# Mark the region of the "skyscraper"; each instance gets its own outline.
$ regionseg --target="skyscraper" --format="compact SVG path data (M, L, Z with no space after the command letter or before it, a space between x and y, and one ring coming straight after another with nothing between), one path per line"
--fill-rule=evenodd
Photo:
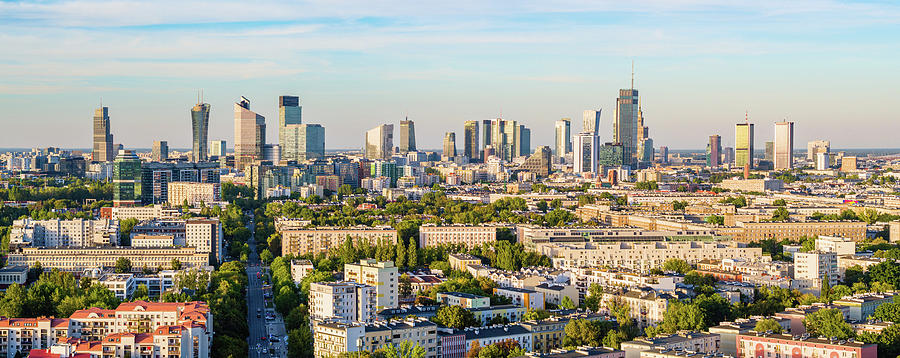
M482 120L482 137L483 137L482 141L481 148L491 146L493 142L492 137L493 132L492 129L492 120L488 119L484 119L486 120ZM481 156L482 160L486 161L487 157L482 150Z
M142 165L141 161L132 150L120 150L113 164L113 203L115 207L125 206L123 207L138 206L141 204L141 189Z
M208 131L210 107L209 103L197 103L191 110L192 132L192 149L191 156L192 162L200 162L208 160L208 151L207 147L208 143Z
M765 161L774 162L775 150L775 142L773 141L765 141L764 144L765 145L764 150L764 159Z
M793 168L793 160L792 156L793 150L794 128L794 123L785 121L786 122L775 122L775 154L774 161L775 169L785 169L789 170Z
M454 132L446 132L443 142L443 156L452 160L452 158L456 157L456 137Z
M668 147L666 146L660 146L659 149L659 162L663 164L668 164L669 162Z
M818 153L830 153L830 141L824 140L816 140L808 142L807 160L818 160Z
M151 153L151 160L155 162L160 162L164 161L168 159L168 148L167 141L154 141Z
M637 162L646 165L653 162L653 141L649 136L649 127L644 125L644 119L642 110L639 102L638 106L637 135L637 149L636 158Z
M739 167L744 167L748 165L752 169L754 166L753 162L754 142L754 125L747 120L745 123L736 124L735 131L735 164Z
M246 98L242 96L239 102L234 104L235 126L235 167L240 171L255 161L261 160L263 156L263 148L266 142L266 126L264 117L250 110L250 101Z
M708 167L717 167L721 165L721 160L720 162L722 146L721 145L721 137L718 135L710 135L707 147L707 163L706 163Z
M298 127L302 122L302 108L299 104L299 97L295 96L279 96L278 100L279 118L279 149L281 152L280 160L291 161L296 161L301 160L299 151L300 143L300 138L298 138Z
M532 173L538 177L547 177L552 169L552 156L550 148L546 146L538 146L534 154L530 155L518 168L519 170Z
M555 153L558 158L565 158L566 155L572 151L571 130L571 120L568 118L563 118L555 122Z
M519 136L518 143L519 151L518 156L529 156L531 153L531 141L530 143L531 135L531 130L523 125L520 125L518 134Z
M625 165L636 166L637 159L638 139L639 96L638 91L633 88L629 89L620 89L615 115L613 139L615 143L621 143L623 148L625 161Z
M93 142L92 161L97 162L108 162L113 160L115 154L113 142L113 136L110 132L110 120L108 114L108 107L101 107L95 110L93 121Z
M599 135L600 121L602 108L597 110L585 110L583 113L583 127L582 132L591 132Z
M364 154L365 158L375 160L379 159L383 160L388 159L392 156L393 148L393 124L382 124L366 132Z
M224 157L226 156L227 149L227 145L226 141L222 140L215 140L210 142L209 156Z
M516 121L509 121L497 118L491 125L492 132L491 139L491 145L495 151L495 155L501 159L507 161L511 161L519 152L517 139L519 139L519 127Z
M599 136L590 131L582 131L574 136L573 157L573 173L598 173L599 167L598 148L599 150Z
M301 161L324 158L325 154L325 130L323 126L319 124L300 124L298 125L291 125L291 130L297 132L290 134L296 136L298 145L296 152L296 160ZM282 160L289 160L283 157Z
M415 130L415 126L414 121L407 119L400 121L399 134L399 141L398 145L400 153L404 153L413 152L417 151L416 143Z
M480 161L479 134L479 121L465 121L464 126L464 155L472 162L476 162Z

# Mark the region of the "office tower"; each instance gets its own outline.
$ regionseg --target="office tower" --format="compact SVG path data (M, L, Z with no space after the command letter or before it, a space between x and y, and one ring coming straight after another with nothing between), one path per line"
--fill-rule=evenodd
M443 142L443 156L452 160L452 158L456 157L456 142L455 133L451 132L446 132Z
M215 140L210 142L209 151L209 157L225 157L227 152L227 145L226 141L222 140Z
M519 156L527 156L531 154L531 141L530 143L531 135L531 130L523 125L519 125L519 137L518 141L519 151Z
M261 160L268 161L275 163L279 163L281 160L281 150L280 145L276 144L264 144L262 154Z
M721 145L721 138L718 134L709 136L709 141L707 145L707 156L706 165L709 167L717 167L721 165L720 161L722 148Z
M793 168L793 160L792 156L793 150L794 128L794 122L775 122L775 153L774 162L776 170L783 169L789 170Z
M734 161L734 148L730 147L723 147L722 152L723 153L722 158L722 163L725 164L732 164Z
M521 128L517 122L500 119L497 119L492 122L491 127L492 132L491 137L491 145L494 149L496 156L505 161L510 161L521 154Z
M290 129L296 133L292 133L297 139L296 160L301 161L324 158L325 154L325 130L323 126L319 124L299 124ZM292 160L283 157L282 160Z
M534 154L531 155L519 166L519 170L532 173L536 176L541 177L547 177L551 171L552 167L552 156L550 148L547 146L538 146Z
M113 160L115 154L113 140L113 136L110 132L110 120L108 114L108 107L101 107L95 110L93 121L93 142L92 161L97 162L108 162Z
M582 132L590 132L595 134L599 134L600 122L602 108L597 110L585 110L583 113L583 123Z
M659 149L659 162L663 164L668 164L669 162L668 147L666 146L660 146Z
M480 159L479 136L479 121L465 121L464 126L464 155L472 162L476 162Z
M486 119L482 121L482 137L481 148L487 147L492 145L492 120ZM489 155L485 155L482 149L482 153L481 157L484 162Z
M407 119L400 121L399 134L399 142L398 144L400 153L405 153L418 151L417 150L415 132L415 126L414 121Z
M207 147L208 143L208 131L210 107L209 103L197 103L191 110L192 132L192 147L191 162L200 162L208 160L208 151Z
M126 207L137 206L141 205L141 182L142 172L141 167L142 163L132 150L120 150L113 164L113 202L114 206L118 207L122 206Z
M254 162L262 159L263 155L263 148L266 142L265 136L266 132L265 118L262 116L250 110L250 101L246 98L242 96L239 102L235 103L234 107L235 125L235 165L236 169L241 170Z
M765 144L764 160L767 161L773 162L774 161L775 153L775 142L773 141L766 141Z
M599 147L597 157L598 155L598 165L606 167L616 167L625 165L626 160L624 152L624 145L617 143L609 143L609 142Z
M279 118L279 148L281 152L281 159L287 161L297 161L301 160L299 151L300 143L300 139L298 136L298 126L302 124L302 108L299 104L299 97L295 96L279 96L278 100Z
M573 173L598 173L599 165L598 151L599 137L594 132L588 131L577 133L574 138L573 155Z
M653 142L652 138L647 138L640 142L639 153L639 158L638 158L641 163L648 164L652 163L654 156L654 151Z
M151 160L156 162L160 162L164 161L168 159L168 148L167 141L154 141L151 153Z
M736 124L735 131L735 164L739 167L743 167L748 166L752 169L754 166L753 162L754 142L754 125L748 121L744 123Z
M642 164L648 164L653 162L653 141L649 136L649 127L644 126L644 119L642 110L639 103L638 107L637 136L637 161Z
M818 152L816 155L815 166L816 170L828 170L830 167L831 158L831 154L827 152Z
M815 160L818 153L830 153L830 141L824 140L816 140L808 142L807 160Z
M635 166L637 161L639 102L639 95L637 90L632 89L620 89L617 104L613 129L614 130L613 137L614 142L622 144L626 165Z
M571 130L571 120L568 118L563 118L555 122L555 155L559 158L565 158L566 155L572 151Z
M391 158L393 149L393 124L382 124L366 132L364 154L365 158L374 160L377 159L386 160Z
M843 156L841 159L841 169L839 169L843 172L854 172L858 169L857 156Z

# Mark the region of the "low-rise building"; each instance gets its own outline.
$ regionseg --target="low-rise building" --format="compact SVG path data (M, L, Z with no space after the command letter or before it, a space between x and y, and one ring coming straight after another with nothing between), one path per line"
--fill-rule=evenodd
M314 270L314 266L310 260L301 259L303 260L291 260L291 274L292 278L295 283L300 283L304 277Z
M881 304L894 302L896 295L892 293L866 293L849 296L833 301L834 305L849 307L849 312L845 319L852 321L863 321L868 319Z
M533 287L534 290L543 294L545 302L554 305L558 307L562 307L562 303L567 296L577 308L580 304L579 291L575 285L567 284L543 283Z
M313 320L331 320L341 322L355 322L367 323L375 321L375 314L376 296L374 287L354 282L319 282L310 284L309 295L309 318Z
M663 321L664 315L667 309L669 300L677 297L664 293L659 293L649 290L632 290L626 291L604 292L601 301L604 307L608 307L613 302L626 305L630 308L629 313L631 317L640 328L644 328L658 324Z
M510 299L513 305L523 307L527 310L540 310L544 309L545 301L544 294L535 290L511 287L498 287L494 289L494 294L500 296L505 297Z
M498 322L518 322L524 315L527 311L525 307L510 304L508 305L498 305L475 308L467 308L468 311L472 312L476 321L483 325L491 325Z
M467 293L457 292L441 292L436 294L436 300L442 304L447 305L459 306L465 308L484 308L490 306L490 298Z
M793 331L794 335L756 333L754 334L742 334L738 336L738 357L746 358L753 357L771 357L786 356L803 358L826 357L840 357L877 358L877 344L865 343L853 340L834 340L826 338L816 338L805 335L798 335Z
M735 358L734 356L725 354L713 354L709 352L702 352L686 351L678 349L654 348L653 349L647 350L640 353L640 358L710 358L714 357L721 358Z
M471 255L465 254L448 254L448 261L451 269L459 271L466 271L468 265L481 265L481 259L477 257Z
M426 358L438 358L439 346L436 324L424 319L406 319L386 322L378 322L366 324L354 323L347 323L332 321L316 322L313 327L314 353L315 358L325 358L336 357L346 353L364 351L373 352L390 343L397 345L403 341L409 341L423 348Z
M625 353L625 358L640 358L642 352L649 351L656 348L697 352L712 353L718 352L720 348L720 338L719 334L683 331L676 334L651 337L640 337L635 340L621 343L621 348Z
M625 354L624 351L606 347L588 347L582 346L571 350L561 349L555 349L547 353L530 352L526 354L526 357L535 358L624 358Z
M7 287L13 284L23 285L26 283L29 270L29 266L23 266L9 266L0 268L0 290L5 291Z
M533 351L532 340L532 333L521 325L513 324L511 325L497 325L485 327L470 327L465 329L466 342L466 346L471 347L476 341L481 347L485 347L495 344L510 340L518 343L519 347L526 351Z
M780 324L782 328L782 332L790 332L791 324L789 319L778 317L771 317L751 316L753 317L742 319L738 319L732 322L720 322L720 324L709 328L709 332L720 336L720 346L719 351L728 356L737 357L737 337L741 334L746 334L754 330L759 321L767 319L771 319Z

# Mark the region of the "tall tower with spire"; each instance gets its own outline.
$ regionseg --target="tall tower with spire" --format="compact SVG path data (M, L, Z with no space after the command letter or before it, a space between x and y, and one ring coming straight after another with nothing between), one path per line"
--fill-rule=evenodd
M208 160L208 139L209 119L210 105L207 103L203 103L202 91L198 93L198 100L191 110L192 136L192 149L191 156L192 162L202 162Z
M631 89L620 89L616 107L613 130L613 141L618 144L622 144L626 165L636 167L638 159L638 121L640 110L639 95L638 91L634 87L634 72L632 63Z

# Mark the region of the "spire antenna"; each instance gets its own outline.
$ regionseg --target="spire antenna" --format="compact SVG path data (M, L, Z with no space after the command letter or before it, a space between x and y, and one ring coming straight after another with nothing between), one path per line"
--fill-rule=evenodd
M632 60L632 64L631 79L631 88L633 91L634 87L634 74L635 76L634 67L634 60Z

